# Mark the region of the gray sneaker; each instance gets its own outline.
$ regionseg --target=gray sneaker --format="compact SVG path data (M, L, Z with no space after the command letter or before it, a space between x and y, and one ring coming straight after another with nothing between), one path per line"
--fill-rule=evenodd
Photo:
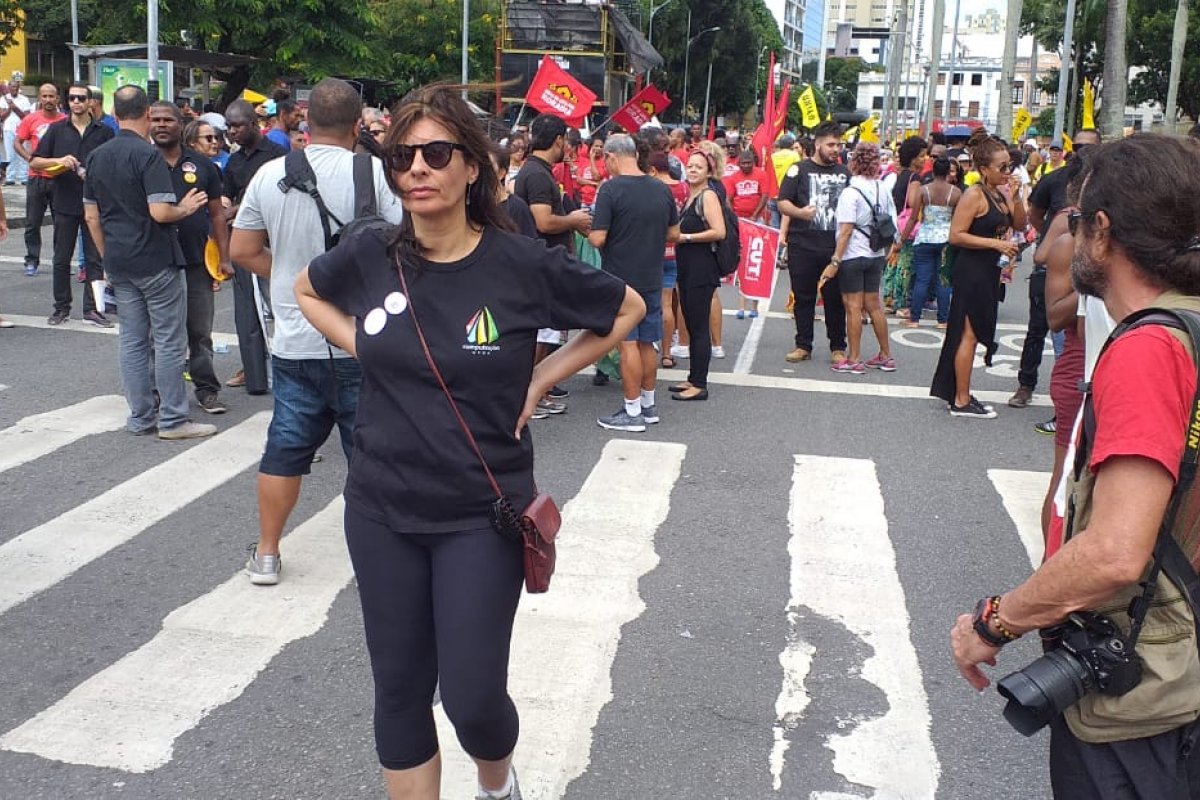
M281 556L266 554L260 556L255 546L246 564L244 570L249 577L251 583L255 585L274 585L279 582L281 570Z
M600 427L610 430L633 432L644 432L646 428L646 422L642 414L635 416L630 416L623 406L619 411L612 415L599 418L597 421Z
M217 432L216 426L209 424L203 424L186 421L179 425L168 429L159 429L158 438L164 440L177 440L201 438L213 435Z
M660 422L660 418L655 404L650 406L642 406L641 413L643 419L646 424L656 424Z

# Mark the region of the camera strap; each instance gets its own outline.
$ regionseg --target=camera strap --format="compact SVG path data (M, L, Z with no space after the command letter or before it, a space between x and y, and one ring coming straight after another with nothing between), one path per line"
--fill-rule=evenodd
M1197 630L1197 647L1200 648L1200 578L1172 533L1179 509L1194 483L1200 458L1200 320L1195 312L1180 309L1148 308L1130 315L1115 328L1102 349L1100 357L1115 340L1131 329L1148 325L1159 325L1186 332L1192 343L1191 354L1197 370L1197 388L1192 404L1178 478L1160 527L1153 552L1151 568L1142 582L1143 592L1131 600L1128 612L1130 619L1130 644L1135 646L1146 617L1152 605L1159 573L1164 571L1189 603ZM1076 480L1081 479L1089 462L1096 426L1096 421L1090 385L1085 384L1081 440L1077 449L1074 467ZM1073 502L1068 513L1074 517Z

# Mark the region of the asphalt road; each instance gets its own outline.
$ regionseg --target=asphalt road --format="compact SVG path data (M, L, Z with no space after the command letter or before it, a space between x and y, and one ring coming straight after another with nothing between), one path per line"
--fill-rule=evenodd
M567 415L534 423L539 485L567 505L561 571L549 596L522 600L511 685L525 724L517 761L527 798L585 800L604 798L891 798L959 800L1048 797L1045 736L1025 740L1006 726L995 691L977 695L957 676L946 645L949 626L981 596L1008 589L1031 571L1025 538L1052 460L1052 443L1031 429L1050 409L1008 409L1027 306L1023 269L1000 314L1005 345L992 372L976 369L975 392L999 407L996 421L954 420L926 392L941 341L930 320L916 333L892 327L898 372L854 377L831 374L820 346L813 362L786 364L793 329L785 316L723 321L727 359L716 361L709 403L659 403L664 420L645 434L611 434L593 422L619 405L619 390L574 378ZM336 512L345 467L337 442L326 443L291 523L304 529L284 541L284 583L250 591L238 571L255 536L255 429L271 400L228 389L218 446L132 437L119 429L121 408L37 416L119 392L115 338L75 320L55 330L41 326L51 307L48 228L41 275L23 277L21 232L0 247L0 312L22 326L0 332L0 577L0 660L0 798L382 798L373 748L371 676ZM1004 651L1000 675L1036 658L1036 643L1026 640ZM220 292L215 330L232 334L232 292ZM453 740L446 742L448 787L466 784ZM237 347L216 358L225 377L238 367ZM470 798L466 788L447 788L444 797ZM36 457L8 463L18 446ZM112 430L83 430L102 417ZM779 292L771 311L782 312L786 291Z

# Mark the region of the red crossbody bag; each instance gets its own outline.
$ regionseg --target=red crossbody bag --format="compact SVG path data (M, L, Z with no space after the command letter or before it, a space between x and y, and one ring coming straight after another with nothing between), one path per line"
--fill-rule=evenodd
M499 534L522 542L525 584L527 592L534 594L548 591L556 562L555 540L561 525L560 512L553 499L547 493L537 492L528 506L519 515L498 484L435 362L425 339L407 284L402 264L397 253L396 262L402 288L408 300L408 310L427 363L447 400L466 438L482 467L489 483L497 498L492 505L490 518L492 526Z

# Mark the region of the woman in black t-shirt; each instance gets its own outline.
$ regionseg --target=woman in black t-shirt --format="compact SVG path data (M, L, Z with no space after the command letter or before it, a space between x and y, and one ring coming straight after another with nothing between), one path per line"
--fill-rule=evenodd
M317 259L298 278L295 291L304 314L329 340L360 359L363 377L346 488L345 533L357 580L376 689L375 728L377 749L391 799L439 797L440 756L431 707L435 689L462 745L478 766L479 798L520 798L511 761L519 720L506 688L510 639L522 581L522 544L492 529L489 512L496 498L417 337L418 319L432 358L505 495L516 509L525 508L534 495L533 450L525 425L545 391L611 350L644 314L642 299L609 273L584 267L562 250L519 235L497 202L498 178L489 156L490 145L456 87L441 85L416 90L401 102L383 146L388 182L404 201L405 219L395 232L366 226ZM584 331L534 367L534 350L539 327Z

